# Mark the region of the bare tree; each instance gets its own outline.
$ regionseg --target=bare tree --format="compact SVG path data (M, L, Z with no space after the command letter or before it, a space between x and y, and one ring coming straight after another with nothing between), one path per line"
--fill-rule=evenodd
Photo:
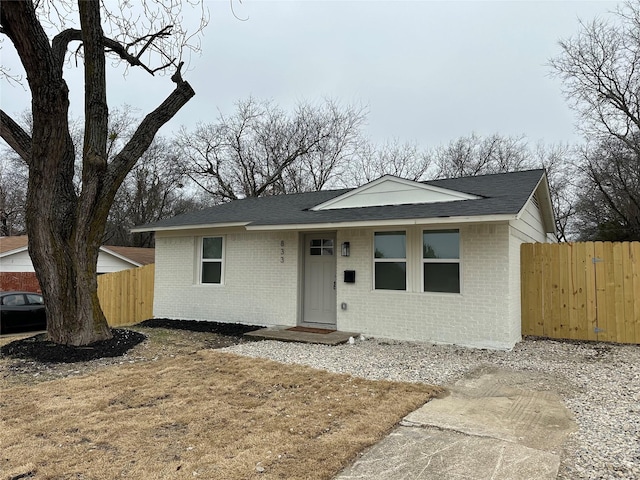
M626 2L608 19L596 19L589 23L580 22L580 32L575 36L559 43L563 53L550 61L554 74L562 80L564 85L564 92L580 119L577 125L588 139L614 137L623 142L631 149L640 152L640 147L637 143L637 134L640 130L640 77L638 69L640 62L640 2Z
M151 233L130 234L130 229L137 225L149 223L207 206L197 195L194 186L190 185L182 170L176 146L164 137L156 137L141 159L129 173L120 187L111 208L107 223L104 239L104 243L111 245L122 245L142 247L153 247L154 239Z
M556 222L556 232L559 240L566 241L573 235L576 194L573 179L575 175L574 160L575 154L573 148L566 144L548 145L540 143L531 148L524 136L513 137L496 134L486 137L475 134L457 139L444 146L436 148L432 154L436 168L434 176L438 178L448 178L466 176L491 174L542 168L546 170Z
M151 233L130 234L129 230L134 226L155 221L190 210L208 206L204 198L199 197L196 190L182 172L175 145L165 138L156 136L150 146L127 176L119 188L110 210L103 240L104 244L146 247L153 247L154 239ZM10 149L6 149L3 162L0 166L0 235L20 235L26 233L26 195L28 179L28 168L26 163ZM127 143L140 120L135 115L132 107L127 105L113 109L109 114L107 152L109 162ZM70 120L70 131L76 152L82 152L83 131L82 122L75 118ZM82 158L76 155L76 174L74 178L74 187L77 193L81 190L81 173ZM28 115L21 115L21 123L26 131L31 132L32 121Z
M587 141L579 167L582 173L578 207L578 222L581 238L640 239L638 214L640 155L640 2L632 1L623 4L609 17L596 19L589 23L581 22L579 34L560 43L562 53L550 62L555 74L563 81L565 94L579 117L578 127L584 134Z
M521 170L532 167L526 137L522 136L515 137L496 134L484 137L473 133L471 135L453 140L447 145L436 148L433 155L436 168L435 177L447 178L497 173Z
M635 149L629 148L627 143L612 137L600 142L594 146L585 146L582 150L582 158L580 177L582 187L578 193L578 201L576 205L576 216L581 240L630 241L640 240L640 180L639 157Z
M98 252L104 233L108 213L120 184L149 146L158 130L178 112L196 93L181 75L181 64L175 65L171 51L172 29L185 38L177 22L182 6L181 2L143 2L141 10L135 14L109 10L109 3L96 0L78 0L76 7L70 2L62 4L43 1L4 1L0 10L0 32L7 37L15 49L25 70L32 101L33 128L30 135L4 111L0 111L0 135L30 167L26 204L26 215L30 254L46 303L49 337L58 344L83 345L112 337L98 300L96 272ZM108 107L106 97L106 61L108 56L152 73L171 68L175 88L161 104L144 118L123 148L108 161ZM71 47L84 68L84 137L79 191L74 184L76 154L68 120L69 90L64 78L65 62ZM63 27L49 37L47 27L56 22ZM162 60L158 67L151 66L154 58ZM116 8L127 8L127 4L118 3Z
M14 158L15 154L12 152L4 153L4 157L0 165L0 236L23 235L26 231L25 209L28 178L27 165L18 158Z
M397 139L379 145L363 140L349 162L336 184L345 187L356 187L377 179L384 175L391 175L415 181L423 180L430 176L430 169L432 165L430 153L419 149L418 144L409 142L402 143Z
M576 148L567 144L556 144L546 145L539 142L531 153L531 159L527 163L532 168L542 168L546 170L556 225L556 233L558 240L566 242L576 238L578 234L575 220L577 196L579 185L577 181L576 156Z
M330 100L316 107L307 103L299 103L293 113L289 115L269 101L260 101L250 98L236 103L237 111L231 116L220 114L217 123L201 124L192 132L182 129L178 140L182 150L182 157L186 163L186 173L218 202L222 202L242 198L321 189L330 181L357 145L360 129L365 117L364 109L352 106L342 107Z

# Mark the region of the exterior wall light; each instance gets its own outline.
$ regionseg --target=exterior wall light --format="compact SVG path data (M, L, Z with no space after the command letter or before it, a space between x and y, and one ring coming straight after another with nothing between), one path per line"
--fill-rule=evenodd
M349 257L350 255L350 243L348 242L343 242L341 245L341 255L344 257Z

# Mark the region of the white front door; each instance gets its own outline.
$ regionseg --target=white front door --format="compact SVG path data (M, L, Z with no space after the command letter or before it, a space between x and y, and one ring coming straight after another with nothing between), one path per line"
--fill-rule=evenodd
M304 293L303 324L320 324L328 327L336 325L336 255L335 234L311 234L305 236Z

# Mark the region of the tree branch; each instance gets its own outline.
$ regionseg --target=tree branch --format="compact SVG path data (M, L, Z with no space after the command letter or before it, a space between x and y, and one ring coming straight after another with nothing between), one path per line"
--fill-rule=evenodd
M0 136L28 165L31 159L32 143L31 137L8 115L2 110L0 110Z
M103 34L100 15L100 3L83 1L79 3L80 22L82 27L82 37L84 48L85 119L83 162L83 177L96 167L101 171L106 167L107 160L106 153L107 149L108 109L106 95L106 78L105 55L102 45Z
M14 46L27 75L28 83L32 89L42 85L51 83L52 79L48 67L53 58L51 49L47 35L38 19L33 3L26 1L3 1L0 10L0 23L3 33L10 39ZM34 102L38 101L36 93L32 91ZM61 78L61 69L55 76Z
M123 60L132 66L138 66L142 68L152 75L157 71L165 69L174 64L174 59L165 64L153 69L144 64L140 59L143 54L151 45L156 39L169 36L173 26L166 26L158 32L142 37L126 45L126 46L113 39L103 36L101 41L103 46L107 51L115 53ZM53 52L56 59L61 66L69 44L73 41L82 41L82 31L78 29L66 29L54 37L52 43ZM143 47L136 55L129 52L129 48L136 45L142 41L146 41Z
M104 184L114 195L127 173L132 169L136 162L148 148L159 129L167 122L194 96L195 92L188 82L181 80L178 74L180 80L174 90L165 100L162 104L144 118L131 138L110 164L108 168L108 177L107 181L109 185Z
M139 59L142 55L153 43L157 38L165 37L170 36L173 25L168 25L157 32L152 34L146 35L127 44L126 50L128 51L129 47L133 46L145 40L146 42L142 49L137 53L139 54L135 57Z
M53 38L51 43L52 45L52 52L56 62L61 68L64 62L64 58L69 44L73 41L82 41L82 32L78 29L65 29L55 36Z

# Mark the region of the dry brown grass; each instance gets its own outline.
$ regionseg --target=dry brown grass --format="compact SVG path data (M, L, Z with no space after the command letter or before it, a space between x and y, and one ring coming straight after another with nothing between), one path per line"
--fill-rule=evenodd
M369 381L298 366L292 366L210 350L201 351L127 365L110 365L84 376L58 379L25 386L5 386L0 392L0 470L2 478L64 479L107 479L124 478L147 479L182 478L227 479L330 479L360 452L380 439L406 414L437 394L440 390L424 385Z

